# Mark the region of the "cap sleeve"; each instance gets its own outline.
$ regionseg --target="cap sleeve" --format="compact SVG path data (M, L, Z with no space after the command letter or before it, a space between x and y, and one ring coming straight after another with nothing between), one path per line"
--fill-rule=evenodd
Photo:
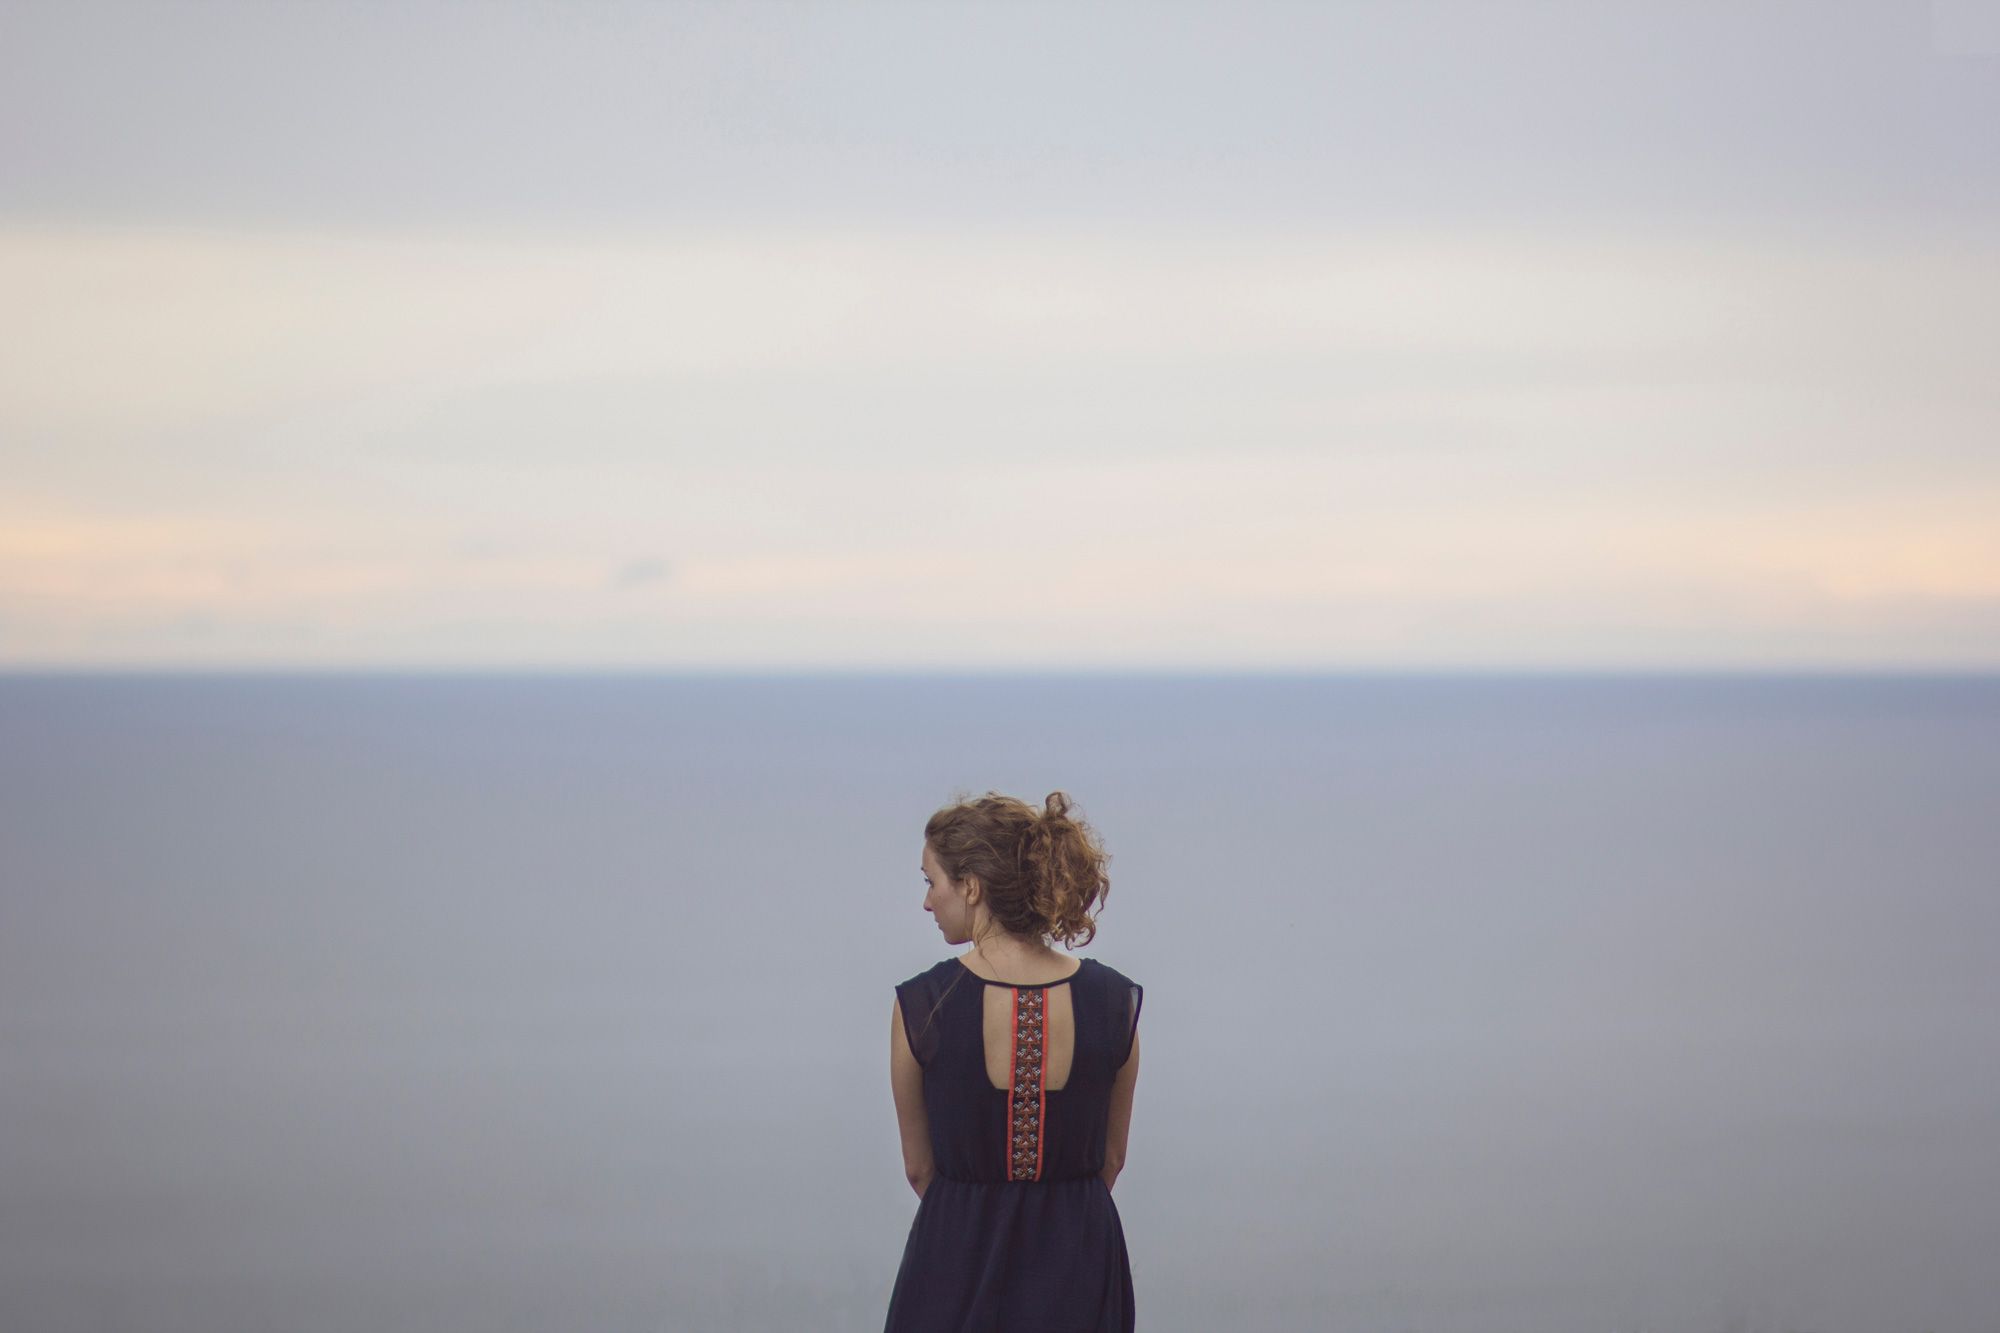
M925 973L902 982L895 987L907 1041L913 1054L920 1065L929 1066L938 1052L940 1022L938 1016L940 989L933 974Z
M1143 1001L1143 988L1139 983L1127 981L1125 988L1124 1020L1122 1027L1124 1038L1119 1063L1120 1068L1129 1060Z

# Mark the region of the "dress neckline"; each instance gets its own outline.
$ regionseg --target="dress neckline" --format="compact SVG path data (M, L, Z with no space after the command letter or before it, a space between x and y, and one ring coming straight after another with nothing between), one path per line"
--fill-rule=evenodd
M1090 961L1089 957L1080 959L1078 967L1065 977L1050 981L1035 983L1013 983L986 978L973 971L961 956L954 955L953 960L965 973L974 979L988 985L1006 986L1022 990L1044 989L1049 987L1070 984Z

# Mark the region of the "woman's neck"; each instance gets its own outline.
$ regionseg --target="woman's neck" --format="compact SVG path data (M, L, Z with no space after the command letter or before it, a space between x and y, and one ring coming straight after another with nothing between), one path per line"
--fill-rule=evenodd
M1045 941L1032 941L1016 936L996 932L975 943L969 956L985 964L988 970L1000 976L1030 975L1035 969L1059 958L1058 952Z

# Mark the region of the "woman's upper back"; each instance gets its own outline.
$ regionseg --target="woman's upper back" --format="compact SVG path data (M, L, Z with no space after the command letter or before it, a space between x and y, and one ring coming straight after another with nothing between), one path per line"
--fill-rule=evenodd
M954 956L896 986L909 1049L921 1066L933 1152L940 1174L949 1178L979 1180L1064 1179L1097 1173L1104 1166L1106 1121L1113 1084L1130 1055L1144 988L1114 968L1088 957L1064 979L1019 985L981 976Z

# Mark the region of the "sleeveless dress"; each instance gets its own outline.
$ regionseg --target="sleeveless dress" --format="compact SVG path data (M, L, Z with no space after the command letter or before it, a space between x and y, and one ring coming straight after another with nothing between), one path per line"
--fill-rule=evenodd
M923 1072L923 1095L937 1172L920 1197L889 1304L885 1333L1131 1333L1135 1325L1132 1278L1120 1217L1100 1172L1105 1164L1110 1090L1129 1054L1143 996L1142 988L1109 966L1087 957L1069 979L1021 987L980 978L955 956L896 986L906 1036ZM1068 987L1075 1037L1069 1072L1060 1089L1045 1087L1044 1018L1052 991ZM984 1050L985 991L1003 989L1009 1014L1011 1087L994 1087Z

